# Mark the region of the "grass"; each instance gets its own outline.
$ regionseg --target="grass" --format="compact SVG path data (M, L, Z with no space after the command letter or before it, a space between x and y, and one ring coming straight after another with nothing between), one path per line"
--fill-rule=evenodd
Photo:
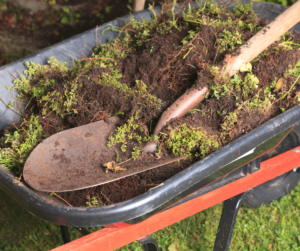
M50 250L63 244L63 239L62 241L60 226L43 221L30 214L0 190L0 251L30 250L35 251ZM71 239L72 241L82 236L80 232L75 229L70 229ZM93 231L95 231L100 228L89 228Z
M258 209L250 209L243 207L239 211L231 243L230 250L300 250L300 233L299 235L300 217L299 211L300 205L300 184L298 184L294 190L289 195L284 197L279 201L272 202L270 206L264 206ZM59 226L42 221L33 216L23 209L15 202L2 192L0 192L0 234L0 250L7 251L14 250L31 250L33 251L48 250L63 244ZM165 251L185 251L183 250L199 251L213 250L214 241L216 234L219 220L221 215L222 203L217 205L157 232L150 235L159 243L160 250ZM120 251L132 251L143 250L136 241L118 250ZM70 229L72 240L79 238L82 234L74 229ZM95 231L95 228L90 229Z

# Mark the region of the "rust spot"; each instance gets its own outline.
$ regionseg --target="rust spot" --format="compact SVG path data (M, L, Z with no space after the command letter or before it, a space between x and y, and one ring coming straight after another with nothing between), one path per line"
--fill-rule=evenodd
M94 135L91 133L86 133L85 132L84 137L90 137Z
M67 164L71 163L71 160L70 159L66 157L64 153L62 153L58 155L54 154L53 157L54 160L58 160L61 162L59 163Z

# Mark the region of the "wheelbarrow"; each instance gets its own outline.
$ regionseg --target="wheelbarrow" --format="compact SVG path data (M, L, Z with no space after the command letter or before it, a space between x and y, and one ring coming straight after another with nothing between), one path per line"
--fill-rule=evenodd
M262 125L179 173L158 186L139 196L124 202L108 206L94 208L70 207L45 193L35 191L23 183L11 172L0 167L0 188L29 212L39 218L52 223L61 225L65 243L69 242L68 231L67 227L80 227L105 226L105 228L57 248L56 251L69 250L114 250L136 240L140 241L145 250L158 250L157 243L152 239L148 235L225 200L214 250L228 250L231 236L236 216L242 201L249 206L255 207L281 197L295 186L300 178L300 174L296 172L300 164L300 109L299 104ZM4 101L8 104L13 100L16 94L7 90L6 85L13 85L13 78L26 69L24 65L26 61L43 64L52 56L61 61L67 61L71 64L73 59L80 59L82 55L90 55L89 48L95 47L97 42L106 43L109 39L118 37L118 33L109 31L104 34L100 33L111 25L118 26L131 17L128 15L91 30L0 68L0 93ZM283 6L265 3L254 2L253 6L256 13L271 20L287 8ZM19 115L0 102L0 132L13 121L18 121ZM133 15L138 19L150 19L152 13L146 10ZM270 195L267 184L271 185L276 188L277 193ZM300 24L293 28L300 32ZM285 184L290 183L287 192ZM156 6L155 11L159 12L160 8Z

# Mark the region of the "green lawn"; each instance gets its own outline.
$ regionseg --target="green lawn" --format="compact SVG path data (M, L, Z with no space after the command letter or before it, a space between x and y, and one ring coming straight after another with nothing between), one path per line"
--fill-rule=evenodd
M268 207L265 206L255 210L244 208L240 209L234 231L230 250L300 250L300 235L298 227L300 224L300 216L299 212L300 204L300 183L290 194L279 201L275 201ZM62 241L59 226L54 225L40 220L30 214L21 208L5 194L0 191L0 250L10 251L11 250L35 250L33 251L47 250L62 245ZM151 235L158 242L161 249L171 251L191 250L195 251L200 250L212 250L220 216L221 215L222 203L215 206ZM136 242L118 250L143 250ZM76 239L82 235L72 228L72 239Z

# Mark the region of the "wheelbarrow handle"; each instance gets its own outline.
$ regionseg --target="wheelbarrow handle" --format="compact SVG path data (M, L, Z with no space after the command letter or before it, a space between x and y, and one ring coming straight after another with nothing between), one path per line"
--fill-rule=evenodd
M297 1L285 11L277 17L269 24L257 33L243 45L237 50L237 56L231 55L227 55L220 65L221 69L221 73L225 73L229 77L233 76L238 71L242 64L250 62L277 39L290 29L300 21L300 0Z

